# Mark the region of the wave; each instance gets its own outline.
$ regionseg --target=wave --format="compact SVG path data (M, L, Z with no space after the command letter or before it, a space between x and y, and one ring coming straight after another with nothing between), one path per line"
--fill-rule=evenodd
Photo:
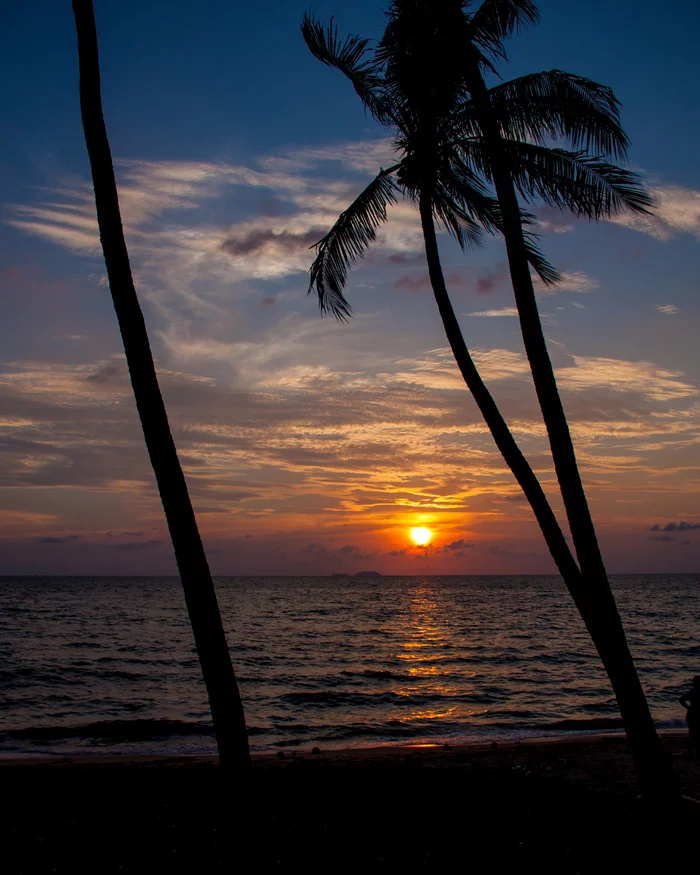
M597 717L595 718L575 718L565 719L537 725L537 728L551 730L574 731L624 729L623 720L619 717Z
M280 697L286 702L293 705L306 705L312 707L337 708L367 705L371 707L378 705L409 707L431 706L437 704L443 705L450 703L450 697L443 694L418 694L404 695L391 691L387 691L379 693L367 693L336 691L295 692L288 693ZM480 696L480 701L487 702L488 696Z
M195 735L210 736L214 733L213 726L209 724L167 719L135 718L97 721L85 724L65 726L38 726L3 731L0 735L10 739L47 742L75 738L133 741L144 741L177 736L191 736Z
M411 680L412 676L406 672L398 672L389 670L369 669L356 671L346 670L341 671L340 674L347 677L356 679L365 678L383 680L393 680L404 681Z

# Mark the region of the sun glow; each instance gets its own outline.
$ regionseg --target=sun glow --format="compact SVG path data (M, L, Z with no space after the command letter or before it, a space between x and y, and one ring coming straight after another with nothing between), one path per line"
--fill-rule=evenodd
M433 534L430 529L423 527L415 527L410 530L410 535L415 544L419 546L425 546L431 541Z

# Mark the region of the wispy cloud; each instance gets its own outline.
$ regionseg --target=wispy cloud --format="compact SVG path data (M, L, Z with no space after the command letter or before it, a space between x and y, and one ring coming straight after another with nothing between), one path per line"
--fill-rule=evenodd
M586 293L600 286L600 282L594 278L581 271L563 271L559 282L554 286L547 286L536 276L533 277L534 286L537 293L540 297L544 297L552 295L558 292L565 292Z
M670 184L666 185L655 184L649 187L655 202L652 215L646 216L625 212L612 218L613 222L650 235L660 240L667 240L679 234L693 234L700 239L700 191L677 185Z
M653 401L666 401L698 395L698 388L685 381L683 372L661 368L648 361L633 362L601 357L572 356L576 366L557 369L557 377L560 385L570 390L577 391L593 387L606 388L612 391L631 392L638 393Z
M477 317L517 317L518 312L516 307L504 307L506 308L493 309L482 311L472 312L465 315Z
M680 308L676 305L672 304L665 304L661 305L655 305L656 309L661 313L665 315L674 315L680 312Z

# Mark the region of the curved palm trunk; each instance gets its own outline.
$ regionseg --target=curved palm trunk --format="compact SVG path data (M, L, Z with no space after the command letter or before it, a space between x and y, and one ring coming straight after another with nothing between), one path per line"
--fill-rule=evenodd
M430 280L448 341L464 379L480 410L504 459L516 478L532 508L559 571L577 604L582 603L582 611L586 608L587 593L582 584L582 577L540 483L516 442L492 397L474 364L464 340L447 291L441 266L431 205L429 196L423 195L420 202L420 213Z
M489 148L494 182L503 218L503 229L510 271L524 343L538 399L547 431L554 464L580 568L588 590L590 616L584 618L609 676L620 710L632 751L642 793L650 797L668 796L676 792L670 761L664 755L630 651L607 575L577 464L574 448L562 402L560 398L539 315L526 250L516 189L502 155L500 130L491 113L488 92L478 65L473 64L469 84L485 142Z
M78 38L81 113L93 179L99 229L110 288L123 342L132 385L148 451L156 478L173 545L211 708L221 766L249 766L250 760L244 714L221 619L211 576L159 387L145 324L134 286L122 226L111 154L102 112L96 28L91 0L72 0Z

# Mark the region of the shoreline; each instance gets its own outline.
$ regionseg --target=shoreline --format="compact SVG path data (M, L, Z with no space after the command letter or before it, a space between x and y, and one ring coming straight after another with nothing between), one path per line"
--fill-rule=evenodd
M458 760L467 755L512 753L516 754L546 752L554 748L603 748L626 749L626 734L622 731L611 731L549 736L529 736L523 739L510 739L494 741L473 741L453 744L425 742L388 744L363 747L325 748L319 746L289 750L250 752L253 765L273 765L308 762L338 765L367 764L379 761L386 765L418 757L426 761L437 760L448 766L448 760ZM218 753L119 753L105 754L83 753L61 754L0 754L0 768L44 766L139 766L218 765ZM662 740L673 743L674 747L688 736L687 729L661 729L657 731Z

